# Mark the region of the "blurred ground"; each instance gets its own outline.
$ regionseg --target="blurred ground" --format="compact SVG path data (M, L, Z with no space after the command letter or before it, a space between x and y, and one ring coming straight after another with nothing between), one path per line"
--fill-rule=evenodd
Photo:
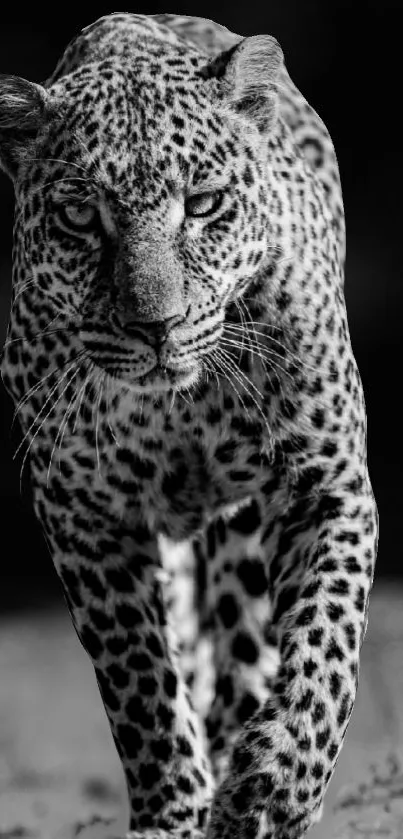
M91 666L75 635L66 609L53 608L3 619L1 624L0 665L0 838L8 839L69 839L81 835L78 825L97 815L115 817L110 835L124 834L126 819L124 781ZM328 792L323 820L310 834L311 839L328 839L335 834L341 818L332 812L340 790L352 790L366 777L370 763L382 764L391 749L403 759L403 588L379 583L374 588L370 610L368 634L364 645L358 698L345 745ZM94 837L99 835L94 825Z

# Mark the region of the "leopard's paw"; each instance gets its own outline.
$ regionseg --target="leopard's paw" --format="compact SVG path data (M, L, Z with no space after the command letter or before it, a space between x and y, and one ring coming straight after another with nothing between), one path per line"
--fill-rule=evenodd
M301 742L290 733L289 728L277 720L251 725L238 741L232 755L229 772L217 792L212 807L211 816L206 839L242 839L247 835L249 839L260 836L266 839L302 839L306 833L321 817L321 803L326 787L324 781L325 769L310 751L301 749Z

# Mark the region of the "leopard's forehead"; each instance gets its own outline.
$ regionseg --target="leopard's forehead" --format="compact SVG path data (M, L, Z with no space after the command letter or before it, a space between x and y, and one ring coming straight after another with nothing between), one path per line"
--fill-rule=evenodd
M51 90L59 89L66 92L74 92L76 100L82 99L87 104L96 104L105 97L118 95L135 96L142 101L151 103L153 94L163 98L169 107L175 107L175 102L172 97L174 91L185 100L191 99L197 92L204 92L206 97L212 80L208 78L208 59L202 54L186 47L169 44L159 44L147 42L146 48L141 40L130 47L99 60L83 63L52 85Z
M60 133L60 123L54 126L53 135L57 145L63 137L63 157L72 147L84 162L103 173L105 181L119 183L122 191L126 182L161 181L173 188L185 188L188 183L202 182L221 172L236 159L243 145L235 121L227 120L217 104L217 81L206 77L206 57L196 51L172 45L159 45L145 52L139 47L96 63L84 64L52 86L49 92L58 106L64 132Z

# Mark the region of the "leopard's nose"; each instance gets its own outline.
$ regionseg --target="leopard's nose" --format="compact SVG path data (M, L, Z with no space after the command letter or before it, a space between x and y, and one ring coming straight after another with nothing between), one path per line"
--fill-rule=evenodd
M186 316L177 314L163 320L158 320L142 321L134 319L129 312L126 313L121 311L116 316L120 327L124 332L132 337L139 337L152 346L163 344L172 328L182 322Z

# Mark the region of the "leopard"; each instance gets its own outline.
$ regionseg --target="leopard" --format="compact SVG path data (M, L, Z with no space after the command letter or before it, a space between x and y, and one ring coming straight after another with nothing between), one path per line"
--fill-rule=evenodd
M327 128L290 79L279 42L270 35L239 36L213 21L171 14L114 13L84 28L68 46L51 77L42 84L6 74L0 78L0 156L2 169L14 184L15 211L11 313L2 359L2 378L19 420L21 467L79 639L90 659L125 777L130 813L127 836L133 839L301 839L321 817L323 800L341 751L354 705L377 551L378 514L367 466L367 422L363 388L351 344L344 293L345 225L337 156Z

